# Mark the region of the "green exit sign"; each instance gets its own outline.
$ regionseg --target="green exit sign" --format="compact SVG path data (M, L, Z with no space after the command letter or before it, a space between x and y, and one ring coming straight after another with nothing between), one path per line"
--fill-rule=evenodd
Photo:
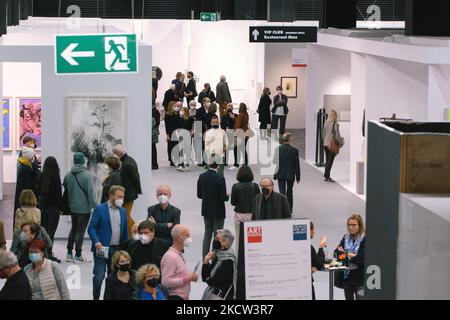
M201 13L200 14L200 20L203 21L218 21L218 13L213 13L203 12Z
M135 34L103 34L99 35L60 35L56 36L55 47L55 66L57 74L101 73L129 73L138 71L137 56L137 42Z

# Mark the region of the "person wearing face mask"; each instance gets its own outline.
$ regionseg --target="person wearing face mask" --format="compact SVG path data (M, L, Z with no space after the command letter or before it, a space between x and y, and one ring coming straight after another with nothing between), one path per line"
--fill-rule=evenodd
M33 240L29 246L29 259L32 262L23 269L30 283L32 294L32 300L70 300L70 295L65 278L64 273L58 263L49 260L45 258L45 242L41 240Z
M93 283L93 296L94 300L99 300L102 283L105 277L106 268L109 274L112 272L111 267L111 258L116 251L120 250L120 246L128 240L128 230L126 210L122 206L124 201L125 189L120 186L112 186L109 191L109 198L108 202L98 205L93 212L91 220L89 224L88 231L89 236L92 242L92 251L94 256Z
M0 291L0 301L28 300L31 300L32 295L31 290L30 284L26 275L19 265L16 257L14 253L5 251L0 249L0 279L6 279L6 282L3 287Z
M178 98L178 102L179 101L183 103L184 98L186 94L187 90L185 82L185 75L183 74L180 75L180 80L176 83L175 94Z
M169 104L174 101L176 102L178 101L178 97L177 97L175 92L176 90L176 86L175 84L171 84L169 89L165 92L164 97L162 104L163 108L164 106L164 111L167 112L168 110Z
M136 273L136 281L139 288L134 292L133 299L136 300L168 300L169 296L169 292L164 286L159 283L160 275L160 270L156 265L152 264L147 264L140 267Z
M220 118L224 115L227 105L232 102L232 100L228 84L226 81L226 78L223 74L220 78L220 82L217 84L216 88L217 98L217 102L219 105L219 112Z
M210 295L217 295L226 300L235 300L237 296L235 296L237 280L237 258L232 248L234 236L229 230L223 229L217 231L216 236L213 242L213 250L206 255L203 260L202 273L202 280L208 284L203 295L202 300L212 300Z
M102 185L103 186L101 203L108 202L109 196L108 194L111 186L115 185L122 186L122 182L120 168L121 163L119 158L115 156L110 156L105 159L105 165L108 171L108 176L103 180Z
M154 223L155 227L155 236L160 239L167 241L172 246L172 240L171 231L174 226L180 223L180 217L181 213L180 209L176 207L169 203L172 196L171 188L167 185L159 185L156 190L156 197L159 203L149 207L147 211L148 213L147 217L150 222Z
M216 100L215 94L214 93L211 89L211 87L209 83L205 83L204 86L204 88L200 93L198 97L198 101L199 103L203 103L205 97L209 98L210 102L215 102Z
M194 78L194 75L192 71L190 71L187 73L188 83L186 89L186 95L188 106L189 104L189 103L196 98L198 94L197 91L196 86L196 82Z
M286 219L290 219L292 214L290 208L287 198L283 195L274 191L274 185L273 181L269 178L264 178L260 181L261 193L254 197L252 208L252 220Z
M36 139L30 136L26 136L22 139L22 143L23 147L31 148L31 149L35 150L37 146L36 141ZM36 173L38 173L40 169L41 163L41 158L37 153L32 163L33 169ZM19 157L17 158L21 158L22 156L22 151L19 152Z
M170 244L165 241L155 237L155 225L151 222L146 220L141 222L138 228L139 236L139 240L137 241L130 242L127 251L130 255L132 262L131 266L133 270L138 270L141 266L149 263L154 264L160 267L161 261L162 258L169 248Z
M175 138L175 134L176 130L180 128L181 124L181 120L179 114L180 109L182 106L182 102L170 102L169 107L164 120L165 124L167 147L168 161L169 159L170 166L175 166L172 156L172 151L174 147L179 143Z
M207 129L209 116L208 115L208 111L211 105L211 101L209 97L204 97L200 108L196 110L195 123L195 127L197 131L200 126L201 130L201 136L199 132L201 143L201 150L200 147L200 142L196 147L196 157L197 165L202 167L206 165L203 156L205 148L204 138L203 138Z
M91 212L98 203L97 196L94 186L94 178L85 165L86 159L82 153L76 152L73 156L73 161L74 165L71 170L64 178L63 185L68 194L68 201L71 214L71 229L68 237L66 262L89 262L87 258L82 255L82 249L84 240L84 236L91 216ZM75 244L75 257L72 253Z
M17 180L15 194L14 211L15 213L19 207L20 209L20 195L23 190L28 189L32 190L36 194L37 181L40 171L33 168L33 162L35 158L35 152L32 148L23 147L21 153L22 151L22 156L18 159L18 163ZM15 215L13 215L13 225L15 225Z
M179 141L177 150L179 150L179 158L177 170L182 171L188 171L190 168L191 157L192 139L192 134L194 122L194 117L190 115L190 108L187 106L181 108L179 115L180 115L180 123L179 128L177 131L178 139Z
M29 244L34 240L44 240L46 247L46 256L51 258L51 252L49 252L49 248L52 248L52 242L49 235L44 228L33 222L25 222L21 227L21 229L14 232L11 246L10 251L14 253L17 257L19 262L19 266L23 268L30 263L29 256Z
M128 253L128 252L122 250L114 253L111 259L111 268L113 272L106 278L105 285L104 300L131 300L134 292L137 289L135 272L131 268L131 264L132 260Z
M214 162L219 165L218 173L223 176L223 174L225 163L225 155L227 151L228 147L228 139L225 131L219 127L219 119L216 114L211 117L211 128L205 134L205 152L204 156L209 165Z
M267 129L268 124L271 124L270 106L272 103L272 101L270 97L271 93L269 88L265 87L267 88L264 88L260 99L258 107L257 112L259 115L258 119L260 123L260 135L262 139L268 138L268 134Z
M198 279L198 275L194 272L190 272L187 267L185 260L182 254L185 248L192 246L193 241L190 236L190 232L187 226L179 224L174 226L171 232L173 240L173 244L162 258L161 263L161 272L162 276L161 280L161 284L167 288L170 296L178 296L185 300L189 300L190 288L190 282L196 282Z
M288 100L287 96L282 93L282 87L278 85L276 89L278 94L274 98L273 103L274 101L274 106L271 111L272 111L272 124L271 129L279 129L279 136L283 135L285 131L286 122L287 116L289 112L288 105L287 107Z

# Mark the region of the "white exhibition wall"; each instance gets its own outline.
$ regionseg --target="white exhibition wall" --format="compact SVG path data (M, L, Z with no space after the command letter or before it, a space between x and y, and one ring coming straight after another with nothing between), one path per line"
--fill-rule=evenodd
M271 88L272 98L276 93L276 86L281 85L281 77L297 77L297 98L289 98L288 105L290 111L287 120L286 128L304 129L305 127L306 84L307 78L306 80L307 68L305 67L292 67L292 50L295 48L302 48L306 51L306 44L274 43L267 43L265 46L265 67L264 86Z

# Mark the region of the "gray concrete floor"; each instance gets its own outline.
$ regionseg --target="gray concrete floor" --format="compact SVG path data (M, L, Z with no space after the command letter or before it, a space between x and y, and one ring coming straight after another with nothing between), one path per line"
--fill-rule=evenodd
M300 184L295 184L294 207L294 218L309 218L315 223L316 237L311 243L317 247L321 235L328 235L328 246L330 255L346 231L346 218L354 213L359 213L365 216L365 205L363 201L342 187L337 184L331 184L323 182L322 174L317 170L301 160L302 179ZM158 154L160 169L152 172L152 188L160 184L169 184L173 192L172 204L182 209L181 221L190 227L194 243L191 248L186 249L185 256L187 262L191 270L201 259L201 247L204 229L203 222L200 212L201 202L196 197L196 184L199 174L205 169L192 165L192 170L187 172L179 172L169 166L166 153L166 144L163 142L158 144ZM61 265L65 271L73 299L88 300L92 298L91 286L93 263L86 263L73 265L63 262ZM0 219L6 223L7 238L11 238L12 213L14 190L14 185L5 185L5 200L0 201ZM314 275L317 299L324 300L328 299L328 274L324 272L319 272ZM298 130L288 130L294 134L294 144L302 150L304 156L304 131ZM191 299L200 299L205 286L201 281L192 285ZM65 257L66 240L56 240L54 249L56 256L61 258ZM227 202L227 218L224 226L234 232L233 219L233 207ZM225 175L228 193L235 182L236 171L225 169ZM92 260L92 255L89 251L90 241L86 240L84 244L84 253ZM251 165L257 182L261 177L260 171L257 166ZM344 299L343 291L335 288L335 299Z

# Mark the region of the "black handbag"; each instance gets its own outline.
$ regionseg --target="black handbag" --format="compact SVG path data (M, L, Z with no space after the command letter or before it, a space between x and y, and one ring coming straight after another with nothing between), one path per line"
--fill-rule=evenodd
M334 286L338 288L343 289L344 287L344 272L336 272L334 278ZM330 272L332 272L331 270Z
M61 209L60 211L62 216L66 215L70 215L71 214L69 204L69 198L67 189L65 189L63 193L62 200Z

